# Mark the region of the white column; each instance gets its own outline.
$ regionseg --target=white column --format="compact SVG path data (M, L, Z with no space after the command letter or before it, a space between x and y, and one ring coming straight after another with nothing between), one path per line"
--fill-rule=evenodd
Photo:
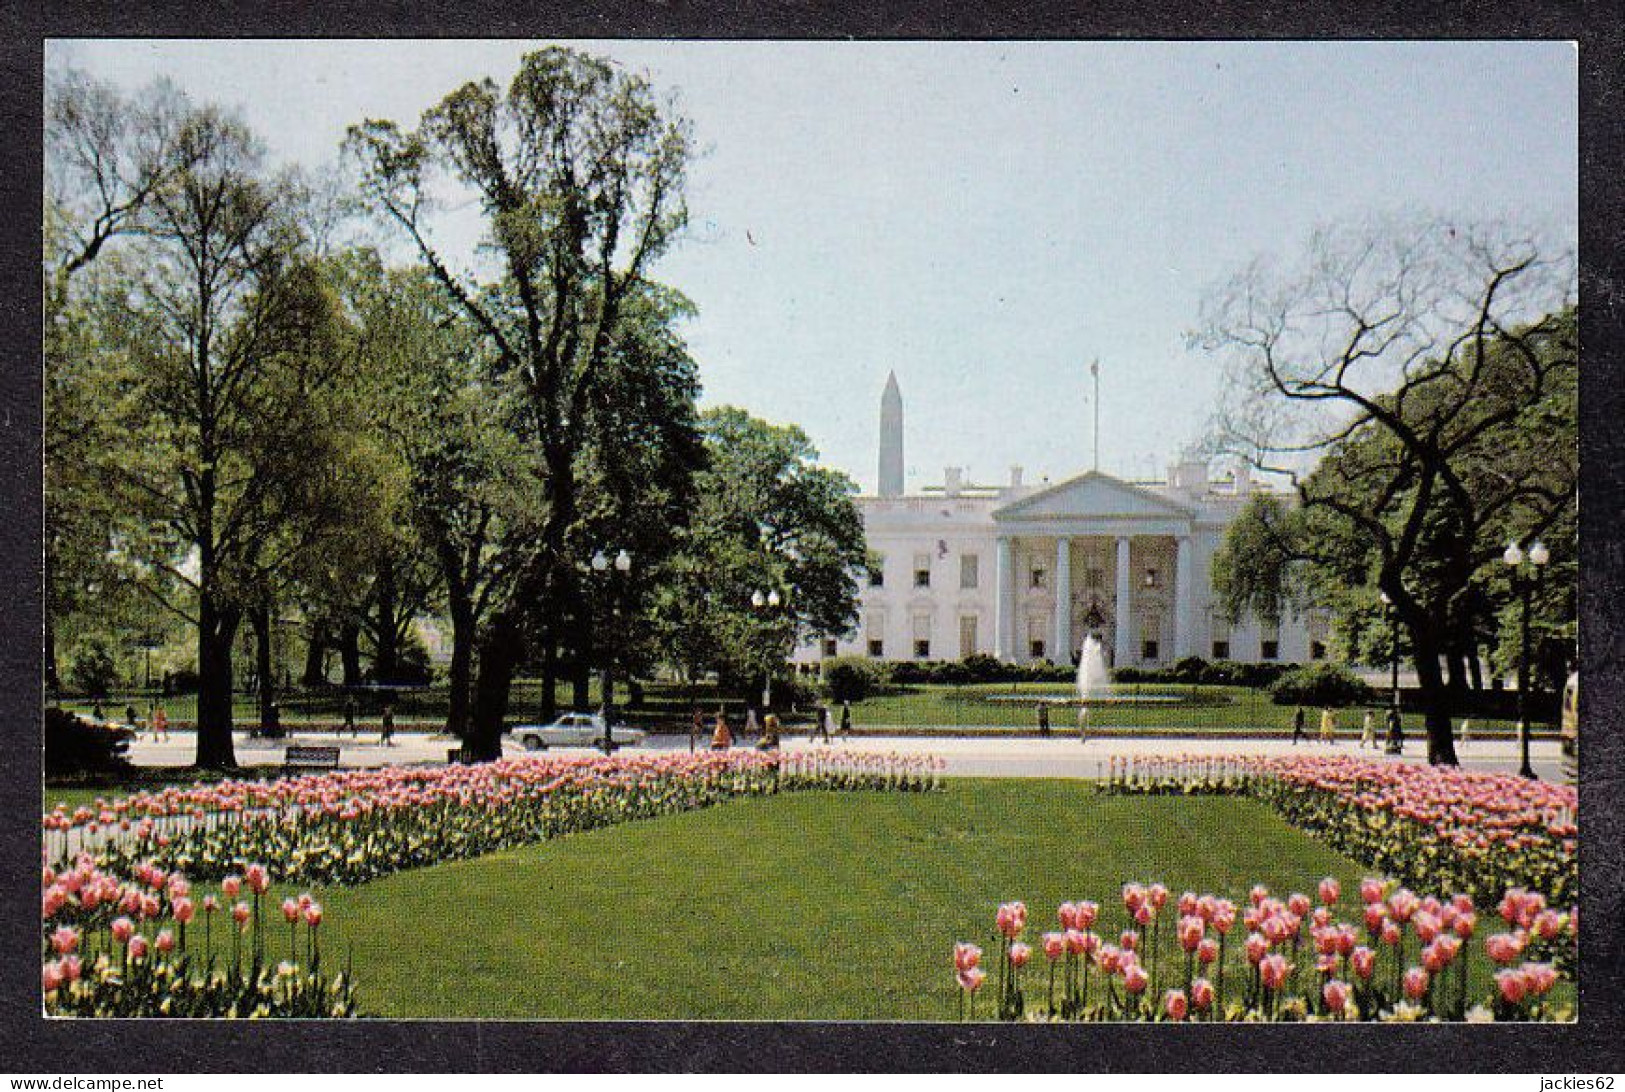
M1175 616L1174 649L1176 661L1191 655L1193 589L1191 553L1192 547L1189 534L1176 537L1175 596Z
M1132 580L1130 566L1130 537L1121 535L1117 541L1115 618L1116 630L1114 666L1124 666L1133 662L1132 605L1131 598Z
M1013 635L1014 609L1014 570L1011 553L1011 540L1007 537L1001 536L996 539L996 552L995 657L1002 661L1015 660Z
M1064 665L1070 662L1071 629L1070 624L1071 592L1070 547L1071 539L1065 535L1057 538L1055 572L1055 605L1054 644L1050 658L1056 663Z

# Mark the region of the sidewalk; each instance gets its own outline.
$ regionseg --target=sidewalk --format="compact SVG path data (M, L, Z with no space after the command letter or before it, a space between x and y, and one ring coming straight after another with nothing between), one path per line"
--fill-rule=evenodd
M1362 751L1353 737L1329 745L1275 738L1094 738L1082 743L1072 734L1049 737L920 737L861 735L835 743L833 747L866 753L924 754L944 759L950 776L1095 778L1102 775L1102 764L1110 757L1201 755L1280 756L1295 754L1338 754L1379 760L1424 763L1426 744L1418 735L1407 735L1405 754L1397 759L1369 749ZM341 765L352 768L397 765L443 764L458 741L446 735L398 730L391 746L380 746L376 732L358 737L328 731L296 732L281 740L250 739L245 732L235 735L236 758L241 765L279 765L287 745L339 746ZM1456 746L1462 767L1513 774L1519 769L1518 744L1512 740L1477 740ZM195 759L195 741L192 735L175 733L167 742L153 742L150 737L130 744L129 757L138 766L187 766ZM1563 779L1561 750L1557 741L1537 740L1531 744L1532 765L1543 780ZM655 736L630 752L688 750L687 734ZM784 751L805 751L824 747L798 735L784 739ZM595 754L590 748L555 748L547 754ZM504 755L526 754L513 740L504 740ZM697 747L704 749L709 739L701 739Z

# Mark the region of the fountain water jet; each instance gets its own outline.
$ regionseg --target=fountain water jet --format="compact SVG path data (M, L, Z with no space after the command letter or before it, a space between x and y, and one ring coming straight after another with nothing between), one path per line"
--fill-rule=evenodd
M1090 699L1103 697L1110 692L1110 672L1106 662L1103 644L1098 634L1091 633L1085 640L1081 649L1076 682L1080 702L1079 717L1079 740L1086 740Z

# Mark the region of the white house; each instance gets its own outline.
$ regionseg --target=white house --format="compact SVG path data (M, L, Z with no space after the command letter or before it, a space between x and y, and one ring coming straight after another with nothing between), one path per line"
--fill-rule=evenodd
M1278 626L1252 619L1228 626L1216 605L1211 583L1212 559L1228 523L1240 512L1250 494L1267 489L1240 469L1210 481L1206 460L1184 459L1170 467L1166 482L1127 481L1095 471L1042 487L1024 484L1019 466L1003 486L969 484L958 467L946 468L942 485L904 495L901 394L893 374L882 398L879 495L857 498L870 551L879 558L861 593L861 619L850 638L806 642L794 656L803 664L831 655L856 655L888 660L947 660L982 652L1010 662L1074 662L1086 636L1098 633L1114 666L1170 666L1182 658L1301 662L1325 657L1327 640L1322 619L1287 616Z

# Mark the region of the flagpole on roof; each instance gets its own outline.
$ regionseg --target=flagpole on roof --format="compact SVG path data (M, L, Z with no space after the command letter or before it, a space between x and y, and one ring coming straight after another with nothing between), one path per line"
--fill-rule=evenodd
M1093 449L1093 468L1095 472L1099 472L1099 442L1100 438L1099 415L1100 402L1099 391L1099 361L1096 357L1092 362L1090 368L1094 384L1094 406Z

